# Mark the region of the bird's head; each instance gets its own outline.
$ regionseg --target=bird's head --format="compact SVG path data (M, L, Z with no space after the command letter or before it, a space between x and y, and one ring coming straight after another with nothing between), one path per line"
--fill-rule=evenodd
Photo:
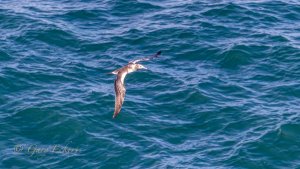
M136 70L141 69L147 69L147 68L140 64L135 64L135 66Z

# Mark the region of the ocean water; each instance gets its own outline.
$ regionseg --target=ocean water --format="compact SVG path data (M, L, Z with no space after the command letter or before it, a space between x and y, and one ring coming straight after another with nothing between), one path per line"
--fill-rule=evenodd
M260 0L233 1L225 0L127 0L60 0L0 0L0 168L58 168L62 169L83 168L135 168L185 168L254 168L300 168L300 2L289 0L282 1ZM163 52L160 58L143 63L149 70L129 74L126 79L126 99L120 114L116 119L112 119L114 108L114 76L107 73L125 65L131 60L151 55L160 50Z

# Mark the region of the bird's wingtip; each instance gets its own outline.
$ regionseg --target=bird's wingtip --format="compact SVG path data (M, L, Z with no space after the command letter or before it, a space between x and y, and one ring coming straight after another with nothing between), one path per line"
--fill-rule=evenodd
M112 118L115 119L118 114L114 113Z

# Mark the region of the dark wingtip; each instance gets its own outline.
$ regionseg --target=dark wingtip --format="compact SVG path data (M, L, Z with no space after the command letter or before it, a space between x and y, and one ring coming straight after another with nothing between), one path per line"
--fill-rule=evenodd
M163 51L158 51L155 55L154 57L158 57L162 52Z

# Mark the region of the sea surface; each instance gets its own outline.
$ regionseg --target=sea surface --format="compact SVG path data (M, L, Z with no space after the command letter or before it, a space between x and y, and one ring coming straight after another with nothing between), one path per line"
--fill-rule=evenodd
M0 0L0 168L25 169L29 168L46 169L101 168L146 169L170 169L174 168L191 169L203 168L216 169L291 169L300 168L300 1L296 0L275 1L267 0L125 0ZM149 69L129 74L125 81L127 91L123 107L118 117L113 120L114 104L114 82L115 76L108 73L125 65L132 60L152 55L162 49L162 55L157 59L141 63Z

